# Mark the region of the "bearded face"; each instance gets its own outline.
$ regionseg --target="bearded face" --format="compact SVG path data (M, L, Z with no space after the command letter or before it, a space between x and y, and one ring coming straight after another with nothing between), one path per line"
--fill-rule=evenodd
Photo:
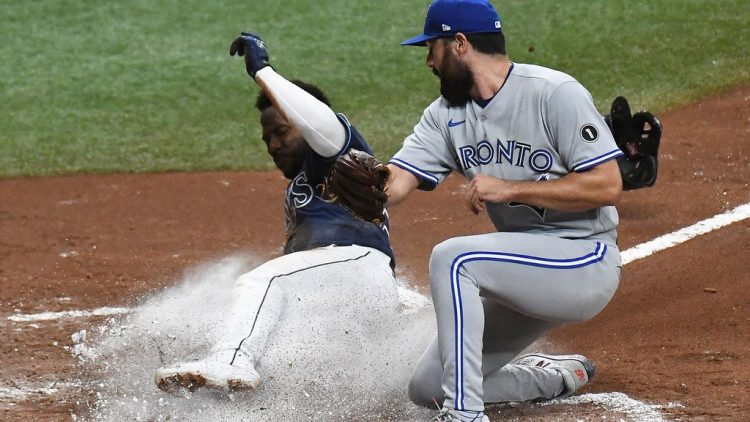
M459 106L463 105L471 99L470 92L474 84L473 74L469 68L456 57L450 49L446 49L446 53L439 68L433 68L433 73L439 77L441 85L440 88L441 95L453 106Z
M310 148L299 131L294 128L274 107L269 107L262 111L261 116L262 138L266 145L268 153L272 157L276 167L280 169L286 178L291 180L298 174L302 167Z

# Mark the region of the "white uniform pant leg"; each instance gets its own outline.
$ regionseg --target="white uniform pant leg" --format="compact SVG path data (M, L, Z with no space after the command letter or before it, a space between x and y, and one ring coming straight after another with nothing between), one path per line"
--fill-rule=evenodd
M298 329L310 332L323 330L332 322L312 317L315 311L339 307L338 317L354 319L359 328L378 318L378 312L393 312L398 303L394 277L389 265L389 258L377 250L356 246L337 247L331 246L285 255L267 262L238 278L233 291L232 303L226 325L215 346L213 351L235 349L235 359L248 359L253 365L263 356L267 342L280 320L286 320ZM346 302L337 301L343 295L350 300ZM376 308L368 312L368 307Z
M286 255L267 262L249 272L244 274L237 279L232 291L232 300L223 329L211 352L230 350L234 351L232 364L237 359L244 359L254 365L261 356L267 339L283 312L286 300L285 294L279 285L277 275L282 273L282 269L294 261L285 258L292 255ZM302 259L300 263L306 261Z
M601 311L611 298L619 282L620 253L615 247L589 240L567 240L549 236L521 233L494 233L485 235L454 238L435 246L430 261L431 290L437 318L439 348L444 369L442 383L446 406L462 410L483 410L484 400L482 362L483 338L486 324L496 324L495 318L483 312L481 296L528 317L558 324L589 319Z

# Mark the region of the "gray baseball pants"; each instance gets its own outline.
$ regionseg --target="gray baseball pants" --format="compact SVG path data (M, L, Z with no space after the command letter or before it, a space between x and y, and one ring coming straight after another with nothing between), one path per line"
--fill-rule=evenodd
M599 313L611 299L619 283L621 263L617 246L594 240L572 240L537 234L499 232L483 235L452 238L434 247L430 262L430 284L437 320L438 333L421 357L414 371L409 387L410 398L417 404L431 405L433 399L447 407L463 410L484 411L484 403L533 400L539 398L552 398L560 394L563 388L562 376L553 369L549 369L507 364L516 356L549 330L568 323L585 321Z

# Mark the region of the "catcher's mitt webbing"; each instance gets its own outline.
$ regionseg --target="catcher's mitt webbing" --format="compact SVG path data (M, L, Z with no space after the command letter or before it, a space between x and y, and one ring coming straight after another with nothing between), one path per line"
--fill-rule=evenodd
M326 192L329 198L352 212L355 216L369 222L380 223L384 221L384 207L387 200L385 189L390 173L389 169L381 162L367 153L358 150L352 149L337 158L325 180Z

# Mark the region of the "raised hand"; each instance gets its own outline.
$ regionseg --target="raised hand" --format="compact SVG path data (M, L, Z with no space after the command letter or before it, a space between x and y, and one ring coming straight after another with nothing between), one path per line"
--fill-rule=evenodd
M247 73L253 78L255 78L256 73L264 67L270 66L268 52L263 41L258 35L248 32L242 32L240 36L233 41L230 46L230 55L233 56L235 55L244 56Z

